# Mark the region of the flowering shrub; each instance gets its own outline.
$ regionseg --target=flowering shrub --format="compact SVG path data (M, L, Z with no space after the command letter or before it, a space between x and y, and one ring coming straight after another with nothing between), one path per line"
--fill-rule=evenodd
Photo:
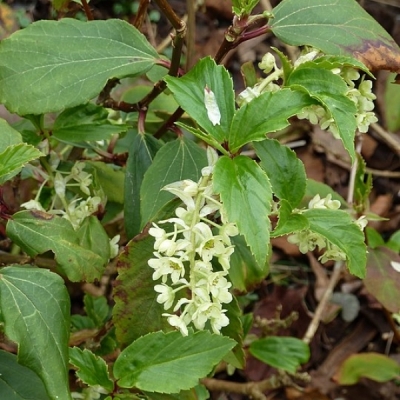
M222 360L229 368L243 368L246 360L245 346L253 356L288 374L296 374L299 366L310 358L308 344L296 338L246 336L252 323L251 313L244 316L239 297L253 290L269 273L271 239L284 236L303 253L317 251L321 263L330 260L345 262L349 272L362 279L365 275L366 251L364 233L369 185L365 184L352 205L340 200L338 194L313 192L307 208L306 193L312 190L303 165L294 152L270 135L286 128L294 121L304 119L342 142L360 179L364 180L354 142L375 120L371 69L395 69L392 58L400 52L392 38L353 0L313 0L313 14L309 14L309 0L284 0L270 12L252 14L258 0L232 0L235 16L214 59L206 56L185 72L180 63L186 27L166 0L154 0L175 29L171 59L160 56L139 30L149 2L141 0L135 27L121 20L94 21L86 1L81 1L89 22L66 18L56 21L38 21L0 42L0 102L22 120L13 126L0 119L0 184L7 188L27 184L29 195L14 209L0 198L0 215L6 222L6 236L13 245L13 262L0 269L0 321L6 337L18 345L18 359L6 359L10 369L25 366L19 380L34 379L32 398L68 400L72 398L135 399L209 398L206 378ZM243 71L246 88L237 95L229 71L220 64L228 52L245 41L270 32L287 45L304 46L303 52L292 61L277 48L263 57L257 70L249 65ZM105 297L84 296L85 315L70 315L70 298L66 282L81 283L95 293L113 279L112 307ZM151 83L139 100L140 85L115 100L113 89L125 78L137 78ZM71 393L69 386L70 364L85 388ZM265 383L241 390L247 395L262 399ZM371 56L373 45L389 54L377 64ZM266 383L285 385L276 374ZM26 252L32 265L24 265L20 253ZM103 355L112 355L112 365L107 365ZM278 348L289 357L275 357ZM66 2L54 2L56 8Z

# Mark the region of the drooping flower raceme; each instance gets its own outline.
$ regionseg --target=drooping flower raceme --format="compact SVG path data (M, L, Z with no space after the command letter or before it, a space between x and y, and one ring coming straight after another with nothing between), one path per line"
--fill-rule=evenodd
M310 251L314 251L317 247L319 251L324 250L324 253L318 258L323 264L329 260L339 261L342 260L346 260L346 255L339 247L332 243L323 236L317 233L307 229L305 229L288 236L288 242L298 246L301 253L305 254ZM323 209L338 210L342 204L337 200L332 200L331 194L328 194L325 198L321 198L318 194L308 203L308 209ZM362 232L368 222L366 218L363 216L354 222ZM298 212L300 213L305 210L299 210Z
M179 329L183 335L187 335L189 324L202 331L208 322L214 333L219 333L222 327L228 325L229 321L223 305L232 301L232 296L229 291L231 284L227 278L229 271L229 259L234 249L229 238L238 234L238 230L234 224L228 223L222 205L212 189L212 170L218 156L213 150L208 149L209 166L202 169L202 176L199 181L185 180L167 185L163 189L172 193L182 200L184 206L176 208L175 217L160 221L149 229L149 234L155 238L154 247L154 258L149 259L148 264L153 270L153 279L161 282L155 285L154 290L158 293L157 302L163 305L165 310L172 310L163 314L167 319L169 324ZM211 215L219 212L221 224L217 224L209 219ZM221 270L215 271L211 262L216 259L221 266ZM167 230L161 226L173 227Z

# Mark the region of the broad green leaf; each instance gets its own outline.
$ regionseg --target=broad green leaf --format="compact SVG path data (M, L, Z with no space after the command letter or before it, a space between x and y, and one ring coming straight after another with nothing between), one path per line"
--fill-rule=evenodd
M382 236L378 231L371 227L367 226L365 229L366 242L369 248L374 249L381 246L385 246L385 242Z
M307 344L301 340L293 337L280 337L271 336L254 341L251 344L249 350L252 355L261 361L273 367L287 371L292 374L296 373L297 368L303 363L307 362L310 356L310 350Z
M110 312L110 308L108 304L105 296L95 297L85 293L84 300L84 308L87 315L95 324L97 327L101 327L105 323L109 316Z
M110 257L110 241L106 232L104 228L98 218L94 216L88 216L82 223L76 232L79 240L79 245L83 248L91 251L96 254L100 256L104 264L106 264Z
M300 66L293 71L286 83L287 86L298 90L305 91L308 95L317 100L329 111L337 126L339 133L341 139L352 160L355 161L354 139L357 126L355 117L356 109L355 105L345 94L348 89L346 83L338 76L327 70L308 66Z
M271 209L272 195L270 182L266 174L254 161L247 157L243 156L239 156L232 159L225 156L220 158L215 166L213 178L214 186L215 191L220 194L224 207L227 212L229 221L237 224L239 231L245 238L258 264L263 266L266 264L269 247L270 237L270 222L268 217Z
M33 210L26 210L14 214L7 224L7 235L28 254L32 257L50 251L54 253L56 261L62 270L71 281L93 281L100 278L108 261L98 254L100 251L94 242L93 246L95 251L82 247L78 233L75 232L70 222L64 218L59 217L55 215Z
M125 189L124 216L125 228L128 238L130 239L140 232L141 218L140 191L145 172L148 170L157 152L161 147L161 142L154 138L153 136L145 134L144 135L138 134L135 138L133 144L130 149L126 167L125 184Z
M124 204L124 185L125 173L123 169L119 169L109 164L102 162L92 161L88 161L86 165L85 169L93 175L94 179L94 185L97 190L97 186L101 188L107 198L107 201L114 202L120 204Z
M299 91L293 91L289 89L283 89L275 93L267 92L256 98L241 107L236 113L233 119L231 129L228 138L229 148L232 153L236 152L244 145L252 141L260 141L265 139L267 133L274 132L284 128L289 125L288 118L298 113L305 107L318 103L306 94Z
M400 89L397 84L393 83L395 79L395 74L389 74L386 81L384 96L384 107L382 107L382 111L384 115L384 120L386 124L387 129L392 132L397 132L400 128L400 114L397 105L400 104Z
M398 230L392 234L386 244L387 247L399 253L400 253L400 230Z
M235 346L235 341L220 335L212 334L207 331L200 331L188 336L183 336L178 332L171 332L166 334L162 332L151 333L137 340L121 352L114 365L114 375L120 387L130 388L132 387L151 392L176 393L182 390L187 390L197 385L199 379L205 377L227 352Z
M50 399L70 400L68 373L68 349L70 305L68 292L61 277L46 270L15 265L0 269L0 301L1 313L4 320L5 332L8 338L18 344L18 362L36 372L43 382Z
M367 74L373 78L373 75L363 63L352 57L346 56L325 55L320 57L319 57L308 63L304 63L303 65L308 64L313 66L330 70L337 68L349 67L357 69Z
M217 65L210 57L206 57L198 62L190 71L181 78L167 77L165 79L177 102L208 134L212 136L220 142L224 141L229 130L233 117L235 109L235 103L232 78L224 66ZM213 125L208 115L205 102L205 93L206 87L214 93L216 102L221 115L220 123Z
M279 218L278 223L274 230L271 234L271 237L277 237L285 235L292 233L296 231L300 231L309 228L309 224L306 217L296 212L292 212L292 207L290 203L285 200L281 200L279 204Z
M320 234L325 237L331 242L337 246L347 255L347 267L351 273L361 278L365 278L366 268L367 254L363 233L356 224L353 223L351 218L347 212L340 210L318 209L310 209L301 214L306 217L309 223L310 230Z
M274 17L271 21L271 28L274 34L285 43L296 46L305 45L310 45L319 49L328 54L341 55L349 55L364 63L370 70L388 69L398 73L399 67L399 49L396 43L386 31L354 0L325 0L321 1L311 0L285 0L272 10Z
M171 329L166 319L162 314L165 311L162 305L156 302L157 294L154 290L154 287L157 282L153 281L152 277L154 270L149 267L147 263L149 259L153 257L154 238L148 235L145 239L138 241L132 240L125 248L123 253L117 258L118 276L115 282L113 296L115 303L113 310L113 319L116 330L116 335L119 342L125 347L141 336L154 331Z
M44 155L44 154L32 146L24 143L20 143L7 147L0 155L0 185L3 184L18 174L25 164L40 157Z
M398 253L384 247L379 247L374 249L368 247L368 252L366 276L364 280L365 287L369 293L373 295L388 311L395 313L400 313L400 307L399 301L400 295L400 257Z
M194 389L190 390L180 391L179 393L175 394L154 393L143 391L146 396L148 400L198 400L198 398Z
M22 137L20 133L9 125L4 119L0 118L0 153L4 152L5 151L7 147L11 146L16 145L22 142Z
M10 111L20 114L40 114L57 111L85 103L99 94L109 78L120 78L144 74L156 61L158 55L142 34L137 31L133 26L122 20L111 19L104 21L94 21L84 22L73 19L65 18L59 21L38 21L19 31L0 43L0 102L5 104Z
M52 136L61 141L79 146L80 142L93 141L108 140L115 134L126 132L128 126L119 124L113 124L108 118L108 112L102 107L90 103L71 108L64 111L57 117L52 129Z
M99 385L110 392L113 391L114 383L110 378L107 365L105 361L101 357L97 356L89 350L87 349L82 350L77 347L69 348L69 362L77 368L76 374L80 380L90 386L94 386Z
M267 173L271 182L273 192L278 198L287 200L294 209L300 203L305 193L306 187L306 175L304 165L293 151L287 147L280 144L278 141L269 139L254 144L257 155L261 161L261 166Z
M338 381L340 385L352 385L357 383L362 378L367 378L379 382L386 382L399 377L400 375L400 365L396 360L392 359L385 355L371 352L372 353L365 353L350 355L339 368L338 377Z
M153 219L157 214L170 200L174 198L174 195L162 189L165 185L185 179L191 179L197 182L201 175L201 169L207 165L206 151L190 140L182 137L163 146L157 153L152 164L147 170L144 176L140 190L141 200L141 211L142 215L141 226L141 230L145 224Z
M227 304L224 304L223 308L226 309L226 315L229 320L229 324L221 329L221 334L234 340L236 343L235 347L224 357L224 361L225 361L236 368L243 369L246 359L243 347L243 337L244 339L243 328L241 318L242 311L235 297L233 301Z
M42 381L39 378L32 370L18 363L16 355L0 350L0 393L2 398L8 400L26 400L33 399L50 400Z
M256 261L252 253L243 236L239 235L231 238L232 244L236 247L230 259L230 265L229 276L232 282L233 287L238 290L244 292L249 292L254 289L257 285L265 279L269 272L269 263L268 261L261 267Z

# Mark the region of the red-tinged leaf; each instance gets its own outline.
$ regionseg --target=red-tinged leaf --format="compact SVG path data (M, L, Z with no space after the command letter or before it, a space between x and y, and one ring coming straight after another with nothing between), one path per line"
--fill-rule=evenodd
M400 295L400 256L394 251L384 247L378 247L377 249L368 249L367 268L367 273L364 282L366 289L389 311L395 313L400 312L400 305L399 301Z

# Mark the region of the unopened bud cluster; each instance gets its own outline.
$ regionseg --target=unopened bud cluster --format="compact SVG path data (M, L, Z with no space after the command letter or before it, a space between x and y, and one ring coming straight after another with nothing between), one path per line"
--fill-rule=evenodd
M229 291L231 284L227 279L230 265L229 260L234 249L229 238L238 234L238 230L234 224L228 223L222 205L212 189L212 169L218 155L212 150L208 150L208 154L210 166L202 169L202 176L199 181L185 180L165 186L163 189L172 193L181 199L184 206L176 209L174 217L159 222L149 229L149 234L155 238L153 258L148 261L148 265L153 269L153 280L161 280L160 284L155 285L154 289L158 293L157 302L163 305L165 310L172 310L163 314L167 319L169 324L179 329L182 335L188 335L188 326L192 324L198 330L203 330L208 322L214 333L220 333L221 328L229 324L229 320L223 305L232 301L232 296ZM207 218L218 212L222 223L217 224ZM213 259L218 261L221 268L217 272L213 267L212 263ZM163 229L160 225L166 225L169 229Z
M317 247L319 251L325 249L323 254L318 258L323 264L329 260L339 261L342 260L346 260L346 255L339 247L332 243L323 236L317 233L307 229L300 231L293 234L288 237L288 242L298 246L301 253L305 254L310 251L314 251ZM329 193L324 199L317 195L308 203L308 209L323 209L338 210L342 204L337 200L332 200L332 196ZM363 231L368 222L364 216L353 222Z

